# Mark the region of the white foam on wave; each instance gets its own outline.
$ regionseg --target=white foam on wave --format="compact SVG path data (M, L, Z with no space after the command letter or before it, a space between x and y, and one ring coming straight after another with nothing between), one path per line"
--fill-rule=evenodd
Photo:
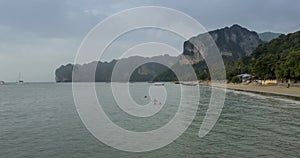
M283 102L285 102L293 104L299 104L300 106L300 101L295 100L287 98L281 98L283 97L272 95L274 96L269 96L261 94L253 93L254 92L249 92L234 90L227 89L227 93L228 92L236 94L246 95L252 97L264 100L266 99L275 100Z

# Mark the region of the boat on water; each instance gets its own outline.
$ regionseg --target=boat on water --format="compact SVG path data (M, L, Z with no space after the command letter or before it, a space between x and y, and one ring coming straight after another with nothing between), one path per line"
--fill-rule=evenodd
M187 86L197 86L198 84L199 83L191 82L181 82L180 84Z
M174 81L174 84L180 84L180 82L178 81Z
M165 83L157 82L153 84L156 86L164 86Z
M24 84L24 81L22 80L20 80L16 83L19 84Z
M191 83L181 83L182 85L187 86L197 86L199 84Z
M0 85L4 85L6 83L4 81L0 81Z
M19 73L19 75L18 79L16 83L19 84L24 84L24 82L21 77L21 73Z

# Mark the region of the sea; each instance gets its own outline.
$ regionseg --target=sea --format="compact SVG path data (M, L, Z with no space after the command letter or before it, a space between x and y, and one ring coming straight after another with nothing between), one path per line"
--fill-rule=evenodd
M161 157L168 158L187 157L191 158L208 157L268 157L272 158L293 157L300 157L300 102L295 100L282 97L227 90L225 102L220 115L216 123L209 133L203 137L198 136L199 129L207 111L211 96L211 87L200 86L200 97L195 117L187 129L175 140L166 146L152 151L140 152L123 151L110 146L97 139L86 127L79 115L74 100L71 83L27 83L23 84L12 84L0 85L0 158L112 158L138 158L142 157L153 158ZM95 91L106 112L115 124L127 130L142 131L154 130L167 124L174 116L178 107L176 99L180 98L181 86L167 82L164 86L169 97L165 101L166 108L162 108L160 112L148 119L144 118L133 117L127 114L118 107L113 95L110 95L111 89L110 83L95 83ZM150 102L151 98L147 96L152 83L130 83L129 88L130 94L136 102L145 105ZM193 86L186 86L185 89L193 89ZM89 83L77 83L83 85Z

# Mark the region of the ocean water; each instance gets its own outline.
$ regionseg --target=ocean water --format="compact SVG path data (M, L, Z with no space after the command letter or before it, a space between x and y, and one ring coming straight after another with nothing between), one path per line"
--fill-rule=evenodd
M11 84L0 86L0 158L40 157L59 158L77 158L88 157L92 158L115 157L156 157L245 157L300 157L300 102L280 97L266 96L243 92L231 91L227 91L226 100L220 117L216 124L209 134L202 138L198 138L198 132L209 102L210 96L210 88L206 87L200 87L201 93L201 98L196 116L194 120L187 130L174 142L158 150L142 153L135 153L120 151L104 144L95 138L85 127L77 113L72 94L72 87L70 83L50 83L46 84L27 84L21 85ZM118 125L129 130L141 131L146 130L152 130L164 125L173 117L176 109L178 90L178 85L172 84L166 84L168 93L171 96L166 100L166 104L175 106L170 106L161 110L157 117L153 117L147 120L143 119L139 120L128 116L118 109L111 95L105 92L110 91L110 85L106 83L97 83L96 87L99 100L101 100L105 106L105 111L109 114L111 119ZM130 91L136 102L143 104L147 103L147 99L142 99L149 87L149 83L132 83L130 86Z

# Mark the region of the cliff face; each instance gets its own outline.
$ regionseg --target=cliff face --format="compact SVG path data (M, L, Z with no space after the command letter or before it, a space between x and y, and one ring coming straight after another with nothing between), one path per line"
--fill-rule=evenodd
M71 64L66 64L68 65L64 65L60 66L57 70L56 68L55 74L55 78L56 82L72 82L72 75L73 67L75 67Z
M119 60L114 60L110 62L93 62L83 65L73 65L69 64L65 66L62 66L56 70L56 82L72 82L72 73L79 74L74 81L79 82L85 81L86 82L92 81L103 82L107 82L111 81L112 72L116 63L122 63L124 66L116 70L119 75L119 81L126 81L130 77L130 81L151 81L156 78L156 79L160 78L162 80L174 80L170 76L174 75L166 66L176 65L179 70L183 64L192 63L194 67L202 78L205 79L209 78L207 74L206 66L202 54L207 57L212 53L214 45L211 41L215 41L216 44L224 60L234 60L239 59L245 56L249 56L257 46L263 43L256 32L249 30L238 25L233 25L233 26L220 29L196 36L183 43L183 54L177 57L173 57L166 55L149 58L141 57L131 57ZM130 67L131 68L137 69L129 76ZM140 65L137 63L141 63L145 62L149 64ZM155 63L156 62L164 63L165 66ZM96 75L94 75L94 69L96 66ZM162 73L167 75L164 77L161 76ZM91 76L95 76L95 78L91 78ZM193 45L197 45L197 48Z
M179 58L166 55L162 56L158 56L150 58L142 57L134 56L136 57L131 57L119 60L113 60L110 62L92 62L87 64L81 65L75 65L69 64L61 67L57 69L55 73L56 77L56 82L95 82L93 81L100 82L110 82L112 79L112 73L117 74L117 77L113 78L113 81L122 82L130 81L134 82L147 81L151 81L158 75L164 72L169 69L166 67L170 67L174 64L177 63ZM131 74L129 72L135 70ZM71 76L74 75L74 78Z
M253 31L249 31L249 30L238 25L233 25L233 26L211 31L209 33L215 42L223 58L228 59L238 59L244 56L246 56L250 55L255 48L259 45L263 43L263 42L259 37L257 33ZM189 40L185 42L184 43L184 50L183 54L187 58L193 63L197 63L203 59L201 55L202 52L197 49L193 44L194 43L200 43L198 42L202 40L202 34L199 35L195 37L193 37Z

